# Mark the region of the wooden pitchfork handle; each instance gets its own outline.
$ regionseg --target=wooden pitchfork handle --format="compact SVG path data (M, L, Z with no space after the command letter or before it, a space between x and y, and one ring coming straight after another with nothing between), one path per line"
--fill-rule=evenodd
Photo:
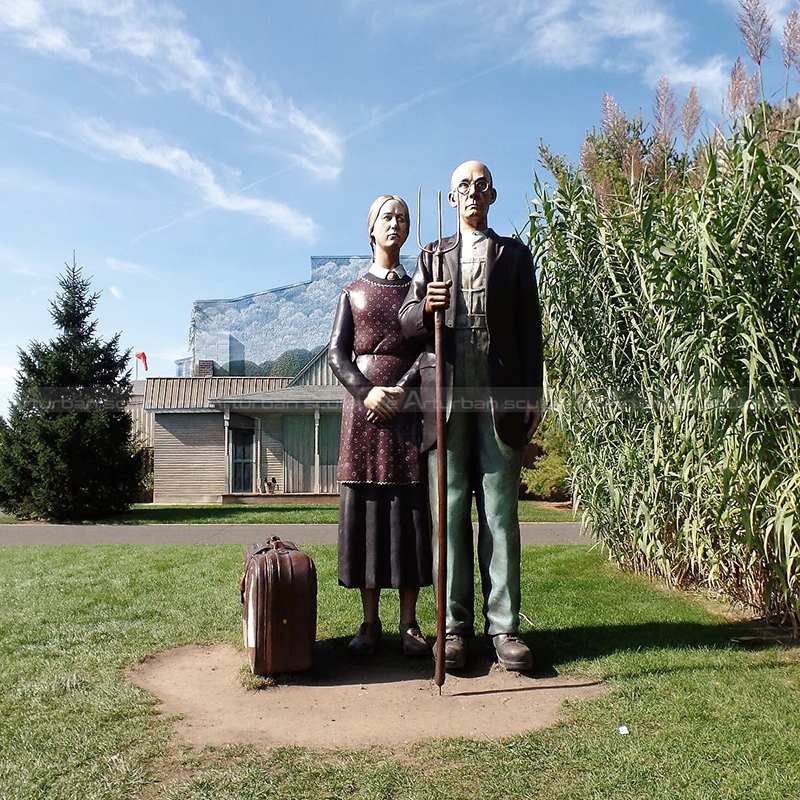
M437 309L434 316L435 388L437 449L438 527L437 537L438 555L436 606L437 632L435 650L435 683L439 688L439 694L445 681L445 652L446 630L447 582L447 450L446 433L444 351L443 334L445 325L443 309ZM420 237L420 210L421 188L418 195L417 240L421 251L431 255L433 279L440 283L443 279L443 255L460 246L460 219L454 243L447 248L443 248L442 225L441 191L438 192L438 239L434 247L423 247Z

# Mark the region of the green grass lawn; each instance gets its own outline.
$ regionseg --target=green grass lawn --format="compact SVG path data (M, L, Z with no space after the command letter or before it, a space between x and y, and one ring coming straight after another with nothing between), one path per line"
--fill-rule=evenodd
M549 729L496 741L432 740L401 749L332 750L322 754L292 747L261 755L248 747L188 749L171 737L169 722L156 714L154 700L124 680L129 666L163 649L190 642L240 642L241 630L237 581L244 549L236 546L0 547L0 799L5 800L198 800L315 799L480 800L543 799L650 800L774 800L800 796L800 656L796 648L777 646L746 650L730 642L740 627L696 600L651 586L640 578L620 573L597 552L583 546L526 546L523 553L523 612L533 625L523 629L541 668L604 679L609 690L601 699L572 703L565 721ZM342 654L359 621L357 593L336 586L334 545L308 548L317 563L320 588L318 638L340 640ZM421 623L428 632L434 628L431 590L424 590L420 602ZM385 619L396 615L396 594L387 596ZM619 736L617 727L625 723L631 735ZM399 658L384 648L379 658Z
M311 524L338 523L338 504L284 504L246 505L227 504L201 505L167 505L137 504L129 511L111 518L98 521L103 523L122 524L172 523L181 524L274 524L279 523ZM519 505L520 520L524 522L569 522L575 519L571 511L546 503L534 501L521 501ZM13 517L0 517L0 522L9 524L17 522Z

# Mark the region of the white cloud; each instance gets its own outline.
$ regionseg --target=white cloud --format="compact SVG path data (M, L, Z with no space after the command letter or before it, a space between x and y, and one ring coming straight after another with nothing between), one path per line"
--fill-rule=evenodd
M106 0L67 0L45 4L35 0L0 0L0 33L24 48L83 63L97 69L123 76L145 91L184 95L207 110L227 118L251 131L277 139L275 144L290 152L292 160L323 178L336 178L340 174L343 155L339 135L323 126L278 93L267 94L246 67L230 56L212 59L205 55L202 42L183 30L183 13L168 3L153 4L145 0L121 0L112 4Z
M41 3L36 0L0 0L0 29L5 28L13 32L22 45L29 49L59 56L68 60L88 63L92 60L89 50L74 43L66 29L60 26L51 24Z
M719 53L696 61L691 59L689 49L690 28L687 19L659 0L505 0L502 4L492 0L443 0L432 4L424 0L397 0L390 9L381 6L380 13L373 11L373 5L363 0L350 0L350 7L360 13L371 14L375 25L420 24L439 27L442 41L451 43L452 57L462 58L464 53L502 59L504 64L517 59L539 69L574 70L591 68L639 74L653 88L661 75L666 74L674 85L687 89L692 84L697 84L705 103L717 102L727 86L733 60ZM794 0L773 0L772 5L778 18ZM731 4L738 9L738 0L717 0ZM735 30L735 15L731 13L731 30Z
M148 267L132 262L123 261L109 256L106 260L106 265L113 270L129 274L146 277L153 280L157 277L154 271Z
M89 120L76 123L77 133L87 142L105 151L125 160L156 167L198 190L203 200L210 205L219 209L248 214L262 219L280 228L287 233L299 239L313 239L316 234L316 225L310 217L298 213L284 204L264 198L247 197L235 192L228 191L220 185L211 167L181 148L154 140L156 135L147 136L118 130L101 120Z
M118 300L124 300L124 295L121 289L114 285L109 286L109 290L113 297Z
M563 69L597 66L610 70L640 71L649 84L654 85L662 74L666 74L674 84L690 85L695 83L706 97L718 97L727 83L730 68L719 55L694 64L686 60L689 31L681 18L671 16L668 10L654 0L591 0L579 3L571 0L561 0L544 13L529 16L526 26L531 38L523 50L529 60L542 59L552 66Z

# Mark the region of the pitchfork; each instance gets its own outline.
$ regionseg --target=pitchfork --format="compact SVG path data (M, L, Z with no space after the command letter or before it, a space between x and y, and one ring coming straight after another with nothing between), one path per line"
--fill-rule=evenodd
M434 319L436 436L437 442L438 525L437 616L437 635L435 649L435 680L440 695L445 679L445 653L447 586L447 457L445 401L444 392L444 348L443 343L444 309L437 309ZM423 246L420 236L421 202L421 187L418 192L417 241L421 251L431 255L433 281L443 281L443 256L459 247L461 239L459 216L455 241L448 247L443 247L441 191L438 192L438 237L434 245Z

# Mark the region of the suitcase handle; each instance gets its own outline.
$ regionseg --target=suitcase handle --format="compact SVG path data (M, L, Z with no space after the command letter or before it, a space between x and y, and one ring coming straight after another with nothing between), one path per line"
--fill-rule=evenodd
M298 549L294 543L282 540L279 536L273 536L266 542L250 545L247 549L245 557L243 570L239 582L239 590L242 604L244 601L245 583L248 566L253 557L264 552L271 550L294 550Z

